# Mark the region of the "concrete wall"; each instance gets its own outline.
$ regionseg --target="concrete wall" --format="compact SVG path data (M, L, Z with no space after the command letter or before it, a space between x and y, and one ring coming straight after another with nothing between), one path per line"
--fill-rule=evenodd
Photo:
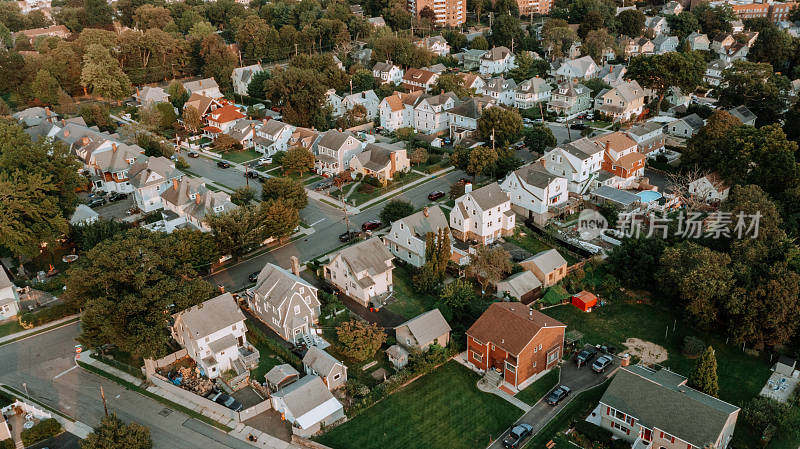
M170 365L182 358L188 356L187 349L183 348L158 360L144 359L143 373L149 378L154 374L156 369L162 368Z
M259 414L271 409L271 402L268 398L260 403L253 406L249 408L245 409L238 413L241 421L247 420Z

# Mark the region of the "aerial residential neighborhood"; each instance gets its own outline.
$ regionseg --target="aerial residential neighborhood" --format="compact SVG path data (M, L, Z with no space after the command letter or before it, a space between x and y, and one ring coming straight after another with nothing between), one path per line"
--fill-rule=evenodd
M0 449L199 449L797 449L800 445L800 9L795 0L578 0L238 1L25 0L0 2Z

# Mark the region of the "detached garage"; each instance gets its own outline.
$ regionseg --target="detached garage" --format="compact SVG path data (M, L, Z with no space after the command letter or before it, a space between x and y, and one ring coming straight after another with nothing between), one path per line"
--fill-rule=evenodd
M597 297L593 294L589 292L584 290L572 296L572 304L576 307L585 312L591 312L591 310L597 303Z

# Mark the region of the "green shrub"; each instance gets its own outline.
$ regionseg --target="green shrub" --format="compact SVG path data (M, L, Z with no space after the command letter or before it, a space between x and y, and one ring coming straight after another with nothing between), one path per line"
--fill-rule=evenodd
M23 442L26 447L49 438L58 434L61 433L62 429L61 425L55 419L51 418L42 421L32 427L32 428L21 431L21 437Z
M300 358L278 342L264 334L261 330L255 326L248 326L248 338L253 345L257 346L262 344L277 355L300 371L304 370L302 362Z
M371 176L366 176L363 178L363 182L369 185L376 187L382 187L382 184L380 180L376 177L369 175Z
M13 441L13 439L9 438L8 439L1 441L0 442L0 449L15 449L15 445Z
M14 398L3 391L0 391L0 408L3 408L15 402L15 398Z
M612 441L612 433L609 431L585 420L580 420L575 422L575 431L585 436L595 442L606 443Z
M75 304L71 302L63 302L32 313L28 312L21 315L18 320L23 327L28 328L42 325L79 312L79 307Z
M697 357L705 351L706 346L703 340L693 336L685 336L683 343L683 352L686 356L693 357Z

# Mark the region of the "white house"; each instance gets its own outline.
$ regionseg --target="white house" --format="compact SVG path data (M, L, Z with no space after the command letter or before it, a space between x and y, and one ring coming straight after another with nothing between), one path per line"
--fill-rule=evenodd
M329 426L345 418L344 408L328 389L318 375L307 375L272 394L270 398L273 409L279 413L292 424L292 432L303 437L309 437L320 431L323 426Z
M159 229L169 232L182 225L189 225L205 233L211 230L205 223L206 216L230 211L238 207L230 201L230 195L224 192L214 192L207 188L201 179L183 176L180 180L173 178L173 185L161 194L164 211L162 215L164 218Z
M498 184L495 182L474 191L468 191L462 196L455 200L455 204L450 214L450 228L455 237L463 241L477 241L483 244L491 243L500 237L510 235L514 232L515 224L515 215L511 208L511 203L508 194L503 191ZM467 184L469 190L472 184Z
M218 99L224 97L220 90L218 84L213 77L194 81L186 82L182 84L189 94L197 94L214 99Z
M552 86L543 79L538 76L522 82L517 87L514 97L514 106L521 109L525 109L533 107L542 102L547 102L551 98Z
M337 94L335 89L331 88L326 91L326 103L331 109L331 113L333 117L338 117L344 114L345 110L342 103L343 98Z
M319 376L328 389L332 391L344 386L347 381L347 366L342 362L333 357L323 349L311 345L302 360L306 374Z
M403 76L402 82L404 88L410 92L420 90L428 92L437 81L439 76L437 73L424 69L408 68Z
M653 16L651 17L647 17L645 23L645 29L653 35L657 37L661 35L669 33L670 29L666 17L662 16Z
M141 106L145 106L153 104L169 102L169 95L160 87L145 86L141 88L137 87L135 97Z
M515 98L517 89L517 84L512 78L505 79L501 76L489 79L479 93L489 96L499 104L507 106L513 106L515 102Z
M228 130L227 135L231 137L241 144L244 149L250 149L254 147L255 131L257 127L262 123L256 120L243 119L238 121Z
M712 203L724 201L728 197L730 190L730 185L726 182L716 173L712 173L689 183L688 192L708 202Z
M729 63L721 59L716 59L708 64L703 78L705 82L713 86L719 86L722 81L722 73L725 69L729 67Z
M264 70L260 64L254 64L249 66L234 68L231 75L234 92L240 95L247 95L248 86L254 75L263 71Z
M541 160L524 166L508 174L500 185L501 190L507 193L510 199L512 210L525 217L534 219L538 224L544 224L550 217L549 208L559 206L567 202L569 193L567 181L565 177L554 175L546 170L543 164L547 160Z
M450 234L447 218L439 206L427 207L411 215L398 220L392 223L390 231L384 237L384 243L395 257L417 267L423 266L426 261L426 240L428 232L436 236L440 230Z
M446 111L454 107L458 98L453 92L430 96L423 96L414 108L414 128L419 132L429 134L434 133L448 129L448 115Z
M264 120L261 125L256 127L255 134L253 140L255 150L264 154L269 157L279 151L287 151L288 147L288 143L296 127L277 120Z
M20 308L18 295L16 286L11 281L6 272L4 267L0 264L0 318L7 319L15 317L19 312Z
M175 164L169 159L159 155L159 157L150 157L131 166L128 172L130 182L134 189L133 194L136 205L139 209L146 213L163 208L161 194L172 185L173 179L179 179L184 175L175 168Z
M704 125L704 120L696 114L691 114L689 115L671 122L667 126L667 133L674 136L686 138L690 138L700 130Z
M237 373L257 364L258 354L247 342L246 334L245 317L231 293L225 293L173 315L174 323L171 327L172 336L180 345L186 349L188 354L211 380L228 370L233 370Z
M342 106L346 112L354 108L355 106L360 105L364 107L366 111L366 117L371 120L378 117L378 108L380 101L379 99L373 90L364 91L345 96L342 100Z
M676 51L678 46L678 38L675 36L670 36L662 34L653 39L652 41L654 48L654 53L659 54Z
M424 92L419 90L413 92L407 93L396 92L384 98L379 105L379 110L381 127L389 131L394 131L401 128L414 126L414 108Z
M145 158L143 149L136 145L128 145L111 140L101 138L93 141L88 137L83 137L79 144L84 144L75 150L77 156L84 161L84 166L92 176L92 184L95 189L107 192L131 193L134 187L129 183L128 171L135 162Z
M483 96L479 97L471 97L460 104L448 110L448 123L450 136L456 143L460 143L464 138L472 137L477 129L477 122L486 108L495 106L494 100L488 97Z
M341 291L352 298L365 307L382 306L387 298L393 292L393 282L392 273L394 266L392 261L394 257L378 237L374 237L343 249L333 256L329 263L324 266L324 278Z
M515 55L507 48L503 46L495 47L485 53L481 57L479 71L481 75L490 75L503 73L509 70L517 67L515 60Z
M350 168L349 164L352 157L362 151L362 143L349 132L343 132L333 129L327 131L322 135L317 143L317 152L315 164L315 171L319 174L332 177Z
M575 141L563 144L545 153L542 158L545 162L545 169L552 174L566 178L569 192L582 194L586 192L592 180L596 178L601 169L604 156L604 148L585 137Z
M437 36L427 37L418 40L414 42L417 47L425 48L439 56L444 56L450 53L450 46L442 35Z
M601 69L589 55L578 58L565 61L557 68L553 74L559 82L573 79L586 80L598 77Z
M387 60L386 62L377 62L373 68L373 76L378 79L380 79L381 84L388 83L401 84L404 72L403 69L396 65L392 64L392 62Z
M247 290L247 301L248 307L255 316L286 341L293 343L305 342L309 346L318 343L317 326L321 310L321 304L318 298L318 289L300 278L299 271L299 260L293 256L291 272L268 262L259 273L254 287Z
M707 35L695 31L688 35L685 39L689 44L689 48L693 51L700 50L704 51L708 51L710 47L710 41Z

